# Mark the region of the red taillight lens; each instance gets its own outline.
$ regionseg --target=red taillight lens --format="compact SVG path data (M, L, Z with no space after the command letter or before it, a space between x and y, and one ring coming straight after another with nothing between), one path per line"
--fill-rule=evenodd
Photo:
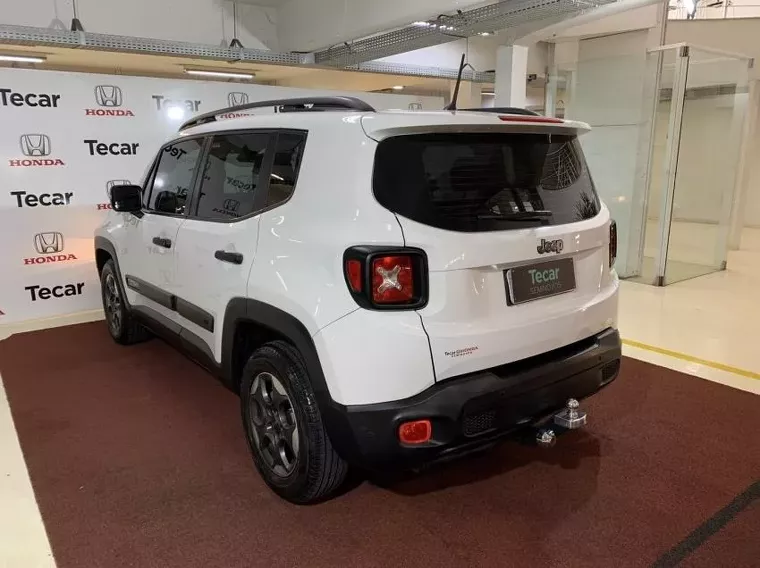
M363 284L362 265L361 261L354 259L346 260L345 270L349 286L353 292L361 292L363 288Z
M383 256L372 259L372 299L377 304L398 304L412 302L414 298L414 281L413 262L411 256Z
M409 444L419 444L424 443L430 440L432 435L432 425L430 420L425 419L402 423L399 428L398 433L399 439L402 443Z
M617 231L616 222L613 220L611 220L610 227L609 255L609 267L612 268L615 262L617 254Z

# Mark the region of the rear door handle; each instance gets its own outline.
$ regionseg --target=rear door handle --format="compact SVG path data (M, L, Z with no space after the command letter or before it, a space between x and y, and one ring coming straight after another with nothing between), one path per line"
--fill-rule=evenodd
M239 265L243 263L243 256L241 253L224 251L225 250L218 250L214 254L215 258L221 261Z
M172 243L171 239L158 237L154 237L152 240L153 244L164 248L171 248Z

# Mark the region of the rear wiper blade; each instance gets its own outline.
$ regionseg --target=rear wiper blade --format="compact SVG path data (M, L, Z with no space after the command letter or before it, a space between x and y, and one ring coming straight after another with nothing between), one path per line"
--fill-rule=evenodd
M480 220L498 220L500 219L514 221L523 221L540 220L548 218L554 214L550 211L539 210L535 211L515 212L496 214L483 214L476 216Z

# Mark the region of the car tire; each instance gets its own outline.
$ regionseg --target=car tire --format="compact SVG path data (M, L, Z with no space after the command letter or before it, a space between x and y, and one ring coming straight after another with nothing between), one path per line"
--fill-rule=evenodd
M133 319L126 302L126 298L113 260L107 260L101 272L101 293L106 322L110 334L117 343L124 345L128 345L147 340L151 336L149 331Z
M287 342L275 341L264 345L252 354L243 370L240 393L242 419L254 463L267 485L282 498L297 504L307 504L322 501L333 495L344 482L348 473L348 465L334 450L325 429L304 362L299 352Z

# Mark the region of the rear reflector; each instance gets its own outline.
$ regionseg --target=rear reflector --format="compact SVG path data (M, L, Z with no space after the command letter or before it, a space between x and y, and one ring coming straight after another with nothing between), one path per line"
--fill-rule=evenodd
M363 280L362 271L362 265L361 261L354 259L350 259L346 261L345 270L350 289L354 292L358 293L362 291L363 286L362 285Z
M372 289L373 301L377 304L394 304L411 302L414 298L414 285L413 262L411 256L380 256L372 259Z
M501 115L497 117L503 121L518 122L541 123L546 123L561 124L565 122L562 119L550 117L535 116L525 115Z
M430 420L425 419L402 423L399 428L398 432L399 440L405 444L421 444L430 440L432 435L432 426Z

